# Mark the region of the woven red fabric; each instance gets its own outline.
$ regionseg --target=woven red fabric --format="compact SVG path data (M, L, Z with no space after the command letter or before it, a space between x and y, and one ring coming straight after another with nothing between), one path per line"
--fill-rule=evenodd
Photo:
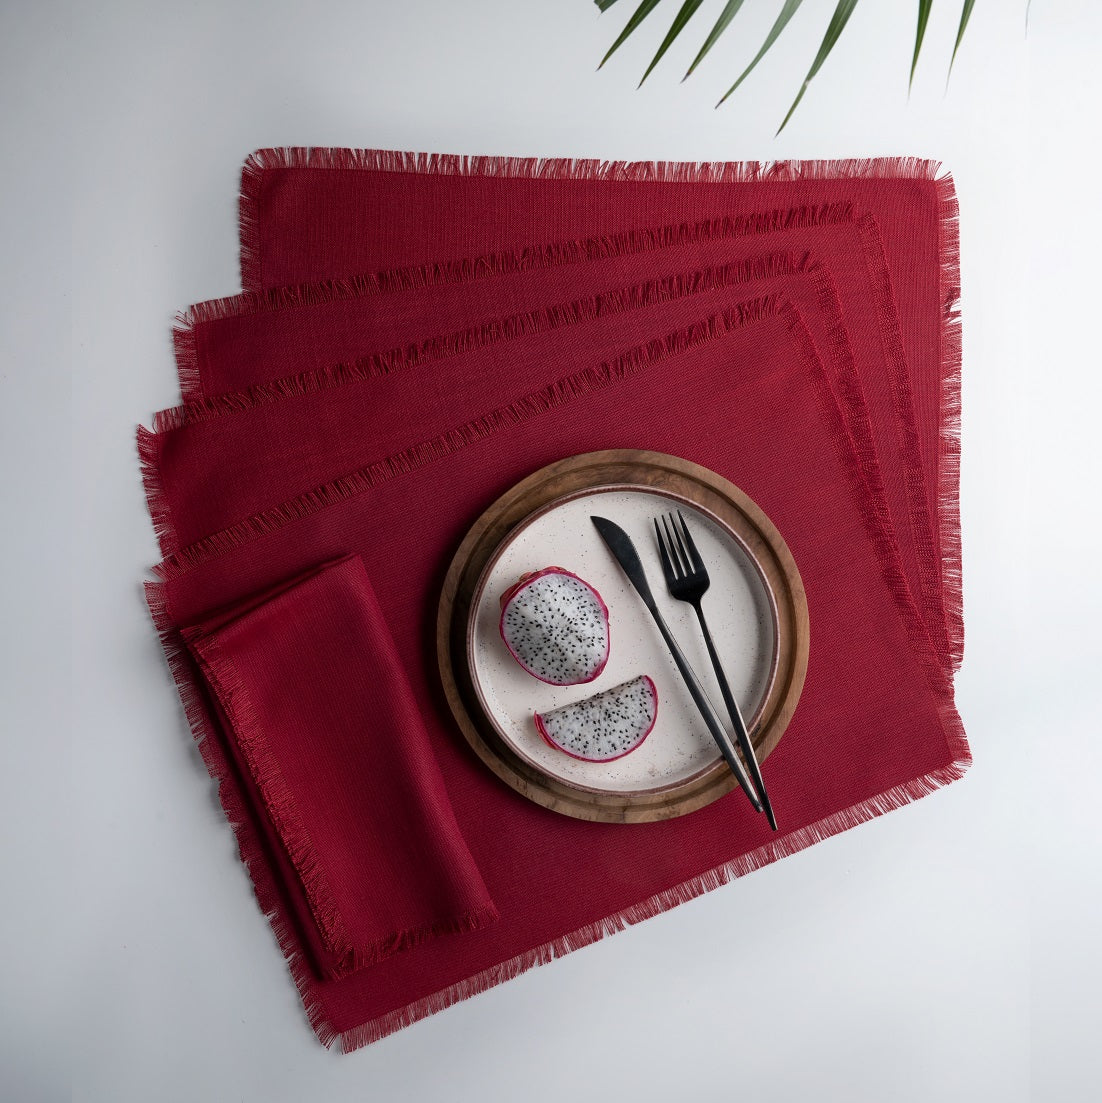
M960 776L970 760L947 678L910 593L885 510L878 506L830 377L796 308L771 297L675 330L651 329L650 311L635 311L633 346L601 361L591 355L592 334L573 340L573 327L559 331L559 354L508 343L516 378L533 384L524 394L509 393L468 419L454 387L432 385L432 373L394 371L395 401L356 408L367 449L361 466L322 488L271 506L175 552L161 566L149 598L185 700L265 912L270 914L319 1038L358 1046L472 993L913 798ZM573 453L614 446L653 448L700 462L742 486L772 517L793 550L807 589L814 638L801 707L765 770L784 833L776 837L737 795L677 821L637 826L585 824L540 809L497 782L464 746L440 696L429 639L443 570L468 525L497 494L540 465ZM303 943L286 876L269 859L264 806L245 785L219 716L213 713L180 629L317 565L350 555L362 560L447 788L456 822L501 917L487 928L429 941L337 979L326 978ZM268 419L249 447L271 467L294 467L304 455L325 452L325 421L297 396L212 419L206 447L224 449L257 418ZM199 449L173 468L147 455L179 521L248 477L231 467L204 467ZM379 458L369 443L391 439L392 420L450 428ZM463 377L472 382L491 372L504 342L494 342L463 353ZM285 660L298 679L321 678L317 657L305 649ZM415 897L423 887L416 869L409 871ZM195 482L201 493L175 493Z
M720 219L742 220L768 212L845 205L881 238L886 265L865 309L849 324L851 341L876 333L888 363L906 363L907 371L870 398L875 422L890 418L908 455L907 477L916 481L925 471L926 520L941 569L940 585L928 578L926 600L945 610L945 645L956 668L963 650L959 520L959 331L954 324L959 278L956 202L949 179L936 179L938 164L913 158L771 163L634 163L441 155L317 148L260 149L246 160L241 185L242 286L255 292L401 267L440 269L469 257L524 252L646 230ZM894 325L889 304L894 301L899 321ZM909 508L919 509L917 488Z
M363 357L340 367L310 371L237 393L220 394L165 413L157 419L158 434L143 436L142 447L163 550L169 553L240 518L336 478L369 459L381 459L411 441L423 440L555 377L563 362L563 349L581 349L598 360L616 353L637 339L641 325L656 333L677 329L740 298L762 292L784 293L795 302L824 356L878 507L885 502L884 483L892 489L892 525L913 593L936 596L938 568L927 529L925 542L911 530L906 463L896 447L894 419L870 420L863 387L833 280L815 258L767 255L715 268L703 267L513 315L464 331ZM309 363L325 343L325 319L340 311L333 351L359 340L366 349L392 316L388 311L396 296L322 300L310 307L224 319L196 331L209 377L216 366L240 365L245 349L261 347L288 365L296 348ZM293 417L299 460L293 465L271 465L266 459L266 441ZM466 286L467 297L485 311L517 300L495 281ZM418 385L441 389L452 396L446 407L408 402L411 370ZM632 257L642 276L666 269L668 250ZM944 646L945 632L940 605L933 597L922 605L933 635ZM854 264L834 266L833 272L861 284L865 273L859 253ZM598 263L585 268L585 291L604 286L607 278ZM692 248L685 259L704 264L717 258L722 242L712 249ZM864 349L869 375L883 370L883 361ZM308 335L303 337L283 315L292 313ZM882 474L877 432L888 452ZM477 373L471 370L471 354L482 350ZM239 477L228 484L221 475L232 469ZM421 313L405 323L410 336ZM390 417L364 417L387 409ZM580 274L571 277L576 292Z
M639 321L609 316L624 311L654 310L655 304L739 284L736 298L778 292L797 303L818 347L832 365L837 392L843 398L869 475L882 486L908 578L947 667L955 661L960 641L953 609L956 567L938 554L937 464L923 465L908 369L897 340L898 324L885 278L886 260L875 227L842 204L663 228L439 266L383 272L366 277L199 304L186 315L176 341L184 389L192 403L157 422L165 429L356 378L391 373L412 344L439 382L439 357L471 345L544 333L550 355L562 338L549 331L584 322L596 337L630 331ZM252 491L252 504L207 498L232 518L282 500L257 498L267 481L262 470L242 488ZM159 525L165 553L219 526L213 518L191 514L203 532L184 533L166 520ZM312 480L286 492L301 491L344 472L334 453L328 473L311 467ZM721 303L689 304L670 328L721 307ZM525 389L506 372L493 382L502 392ZM886 317L885 328L869 322L870 302ZM242 439L240 452L253 451L264 468L263 450ZM442 326L435 337L426 341L425 318ZM149 448L178 449L178 441L149 441ZM624 286L649 279L647 293L631 292ZM607 343L590 349L598 357L615 349ZM763 251L763 244L792 251L780 254ZM189 434L201 450L202 431ZM222 394L252 387L251 394ZM880 416L869 418L869 402Z
M333 980L439 935L474 930L496 921L497 913L461 835L405 674L361 561L351 555L221 609L181 630L237 779L255 809L271 871L279 877L287 915L318 974Z

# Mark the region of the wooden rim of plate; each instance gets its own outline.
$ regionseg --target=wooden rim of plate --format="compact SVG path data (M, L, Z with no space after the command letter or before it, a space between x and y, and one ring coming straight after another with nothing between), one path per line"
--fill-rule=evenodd
M734 789L737 783L722 759L687 779L646 791L612 792L577 786L547 775L504 740L482 707L468 664L468 639L475 598L487 567L516 528L558 501L601 490L634 490L672 495L707 513L742 544L760 571L775 604L776 648L769 688L750 733L759 761L763 761L778 743L794 713L805 679L809 647L809 625L806 597L798 569L785 542L763 511L740 489L712 471L678 457L641 450L609 450L570 457L538 470L501 495L476 521L456 551L445 578L437 618L437 656L446 699L462 733L476 755L499 778L523 796L548 809L582 820L630 823L652 822L677 817L704 807Z

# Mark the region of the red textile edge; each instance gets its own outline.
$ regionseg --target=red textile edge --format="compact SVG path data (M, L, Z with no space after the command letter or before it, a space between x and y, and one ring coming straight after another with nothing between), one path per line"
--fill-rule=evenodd
M940 651L948 656L954 670L959 666L959 648L954 647L945 611L945 601L942 588L943 566L937 545L937 532L930 518L913 393L890 273L880 242L879 228L874 217L867 213L858 220L866 267L872 283L874 303L879 319L878 333L886 364L890 368L896 411L896 435L903 461L903 473L907 488L908 514L918 553L919 581L924 601L941 611L941 622L937 627L936 641Z
M914 157L854 158L812 161L738 162L631 162L562 158L536 158L415 153L383 150L316 147L277 147L256 150L245 159L242 169L239 203L240 260L242 287L248 291L261 291L260 274L259 194L265 172L282 169L305 168L553 179L600 179L612 181L654 181L688 183L747 182L752 181L851 178L935 178L941 163Z
M949 704L940 712L952 761L936 770L827 817L612 915L533 949L402 1008L342 1032L323 1019L320 1005L309 997L310 968L296 950L292 929L279 907L278 890L270 878L259 839L235 793L222 783L233 771L212 733L203 695L167 603L164 581L146 583L147 601L188 720L210 774L219 784L219 799L235 833L242 861L249 867L259 905L270 922L319 1041L328 1048L336 1041L347 1053L520 974L726 884L733 879L923 797L962 777L973 762L961 721ZM619 373L678 352L776 312L784 315L812 371L840 449L854 446L830 392L830 385L796 309L774 297L756 300L630 351L613 364L576 373L579 386L563 389L563 380L429 443L429 455L406 456L426 448L421 446L354 474L214 536L160 565L156 573L167 580L246 541L366 489L382 479L446 454L516 419L532 416L576 394L612 382ZM874 516L866 520L890 589L901 596L901 614L915 641L915 651L933 685L949 703L952 693L927 637L887 535ZM446 446L433 454L431 446L440 441Z
M260 833L250 820L252 812L240 798L238 787L226 783L234 777L235 769L215 737L201 683L196 675L194 663L173 620L163 583L146 582L145 593L153 624L157 631L190 728L210 777L216 782L219 801L233 831L240 859L248 871L259 907L269 923L302 998L311 1025L322 1044L331 1045L333 1038L333 1029L322 1021L319 1009L306 999L307 985L313 976L309 964L297 951L293 922L281 908L278 888L269 868L269 862Z
M404 472L424 466L506 426L516 424L577 396L606 385L645 363L675 355L735 327L776 312L776 296L751 300L686 328L631 349L617 359L564 376L513 403L500 407L434 438L418 444L317 487L278 506L260 512L166 557L154 570L162 579L171 579L258 536L266 534Z
M731 265L652 280L578 300L520 314L425 341L419 346L393 349L353 361L266 382L238 392L227 392L156 413L152 432L140 426L136 438L146 496L161 554L170 558L182 549L162 482L159 466L160 434L262 405L388 374L483 347L488 344L571 325L747 281L810 271L807 257L797 259L788 254L774 254L742 261Z
M417 345L398 348L253 385L242 390L202 396L179 406L157 412L154 417L154 432L160 433L271 402L390 373L402 366L415 366L425 361L456 355L488 344L594 320L600 316L628 311L706 291L721 289L732 283L747 282L808 271L809 261L789 253L772 253L722 265L631 284L577 300L505 316L494 321L428 339Z
M306 307L372 294L378 294L491 277L654 250L730 236L742 236L853 221L852 206L846 202L768 210L749 215L662 226L589 238L525 246L519 249L469 257L463 259L388 270L261 291L250 291L194 304L177 314L173 339L182 399L185 404L204 398L196 330L199 326L251 313Z
M960 307L961 277L959 206L952 177L947 175L937 179L941 303L943 312L941 335L941 429L938 496L939 536L946 615L955 670L962 664L964 644L963 595L963 573L959 492L961 460L962 374L962 328Z
M167 547L177 548L178 544L175 525L172 520L168 496L165 492L160 467L160 436L140 424L136 431L136 443L144 492L156 539L163 556Z
M272 754L257 719L245 685L234 664L227 659L217 641L195 627L181 630L181 638L188 644L233 732L234 739L254 780L268 815L299 878L316 924L328 951L344 959L352 959L353 948L315 846L299 814L297 804L277 760Z

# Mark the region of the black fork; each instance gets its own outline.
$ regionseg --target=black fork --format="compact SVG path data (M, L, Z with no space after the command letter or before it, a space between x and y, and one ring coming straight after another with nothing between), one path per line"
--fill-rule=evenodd
M734 727L736 737L772 829L777 831L777 823L765 788L757 758L739 707L731 691L703 613L702 600L710 585L710 578L680 510L675 517L671 514L653 519L668 590L673 598L690 604L695 610L726 707Z

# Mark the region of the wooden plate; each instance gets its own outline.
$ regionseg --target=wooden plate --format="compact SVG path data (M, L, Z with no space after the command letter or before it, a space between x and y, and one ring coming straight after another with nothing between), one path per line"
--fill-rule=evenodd
M480 759L503 781L541 806L581 819L611 822L650 822L689 813L728 793L736 784L694 710L646 612L588 522L589 512L603 513L626 527L638 546L663 612L713 699L720 700L691 607L667 598L649 523L652 513L679 508L685 513L713 577L705 609L734 690L743 706L760 761L776 746L795 709L806 672L809 639L806 601L799 573L783 539L761 510L733 484L696 464L658 453L619 449L571 457L532 474L501 497L479 518L460 546L447 573L438 615L438 658L446 697L464 736ZM585 686L551 687L530 678L508 654L496 632L498 597L522 572L554 564L573 570L595 585L610 607L612 648L608 666L598 681ZM584 697L641 673L652 675L659 687L659 722L645 743L629 755L608 764L581 763L542 744L531 721L532 712Z

